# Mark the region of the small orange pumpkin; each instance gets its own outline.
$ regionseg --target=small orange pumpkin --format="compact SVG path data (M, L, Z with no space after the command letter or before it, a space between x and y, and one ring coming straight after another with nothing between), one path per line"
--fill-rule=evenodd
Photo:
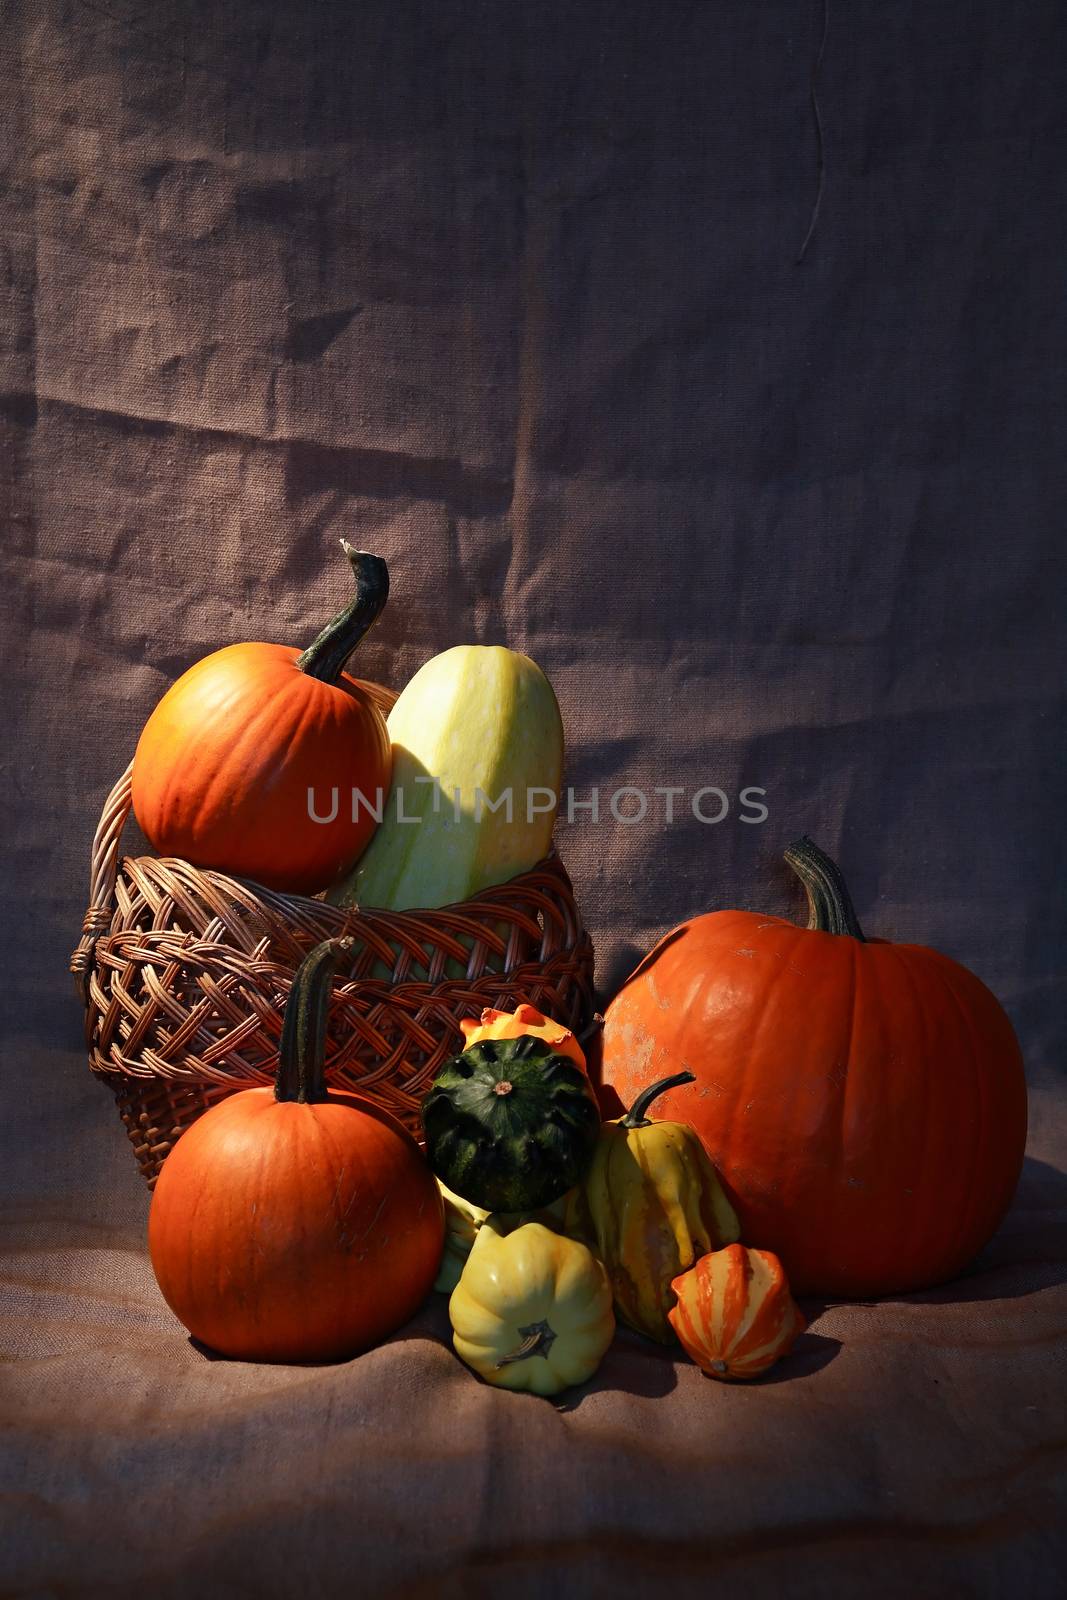
M587 1071L586 1057L573 1032L542 1013L532 1005L523 1002L511 1013L485 1007L479 1020L463 1019L460 1024L464 1037L464 1049L482 1040L513 1038L531 1034L544 1039L552 1046L553 1051L574 1061L583 1071Z
M174 683L149 717L136 748L132 779L132 806L143 832L158 852L294 893L310 893L326 886L355 861L371 838L391 777L392 751L385 719L364 685L342 672L345 662L381 612L389 593L386 562L342 542L356 581L356 595L302 654L292 646L249 642L230 645L200 660Z
M354 1094L326 1091L323 1069L326 1016L335 961L353 942L342 938L318 945L298 968L286 1008L276 1085L238 1092L211 1108L184 1133L163 1165L152 1199L148 1239L151 1260L163 1297L192 1335L211 1348L240 1359L285 1362L325 1361L351 1355L379 1342L409 1318L432 1287L444 1246L444 1214L440 1189L414 1140L390 1114Z
M789 1351L807 1322L793 1300L780 1262L774 1254L735 1243L703 1256L693 1267L673 1280L671 1287L678 1300L667 1316L687 1354L705 1373L719 1379L752 1379L765 1371Z

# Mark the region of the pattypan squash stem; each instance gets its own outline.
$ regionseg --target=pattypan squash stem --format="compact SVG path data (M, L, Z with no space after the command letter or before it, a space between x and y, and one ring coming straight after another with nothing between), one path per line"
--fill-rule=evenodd
M305 957L294 976L284 1015L275 1088L275 1100L303 1103L321 1102L329 1098L324 1069L326 1025L333 978L339 958L351 951L354 941L347 936L321 942Z
M547 1319L517 1331L525 1336L521 1344L513 1351L495 1362L495 1367L498 1371L506 1366L538 1355L546 1357L557 1335L547 1321Z
M340 543L351 564L356 590L353 600L326 625L314 641L299 657L296 664L301 671L324 682L336 683L351 653L377 620L387 601L389 590L388 567L382 558L357 550L344 539Z
M695 1074L688 1070L683 1071L652 1084L641 1093L627 1112L620 1120L621 1126L632 1129L650 1125L651 1120L645 1114L650 1104L669 1089L696 1081Z
M817 847L810 838L804 836L785 849L784 859L800 879L806 891L809 905L809 920L807 925L810 930L849 936L861 942L866 942L841 872L833 860Z

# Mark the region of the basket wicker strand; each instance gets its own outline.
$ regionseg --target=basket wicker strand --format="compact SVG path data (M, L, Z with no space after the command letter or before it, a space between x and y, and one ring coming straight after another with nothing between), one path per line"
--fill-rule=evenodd
M576 1031L584 1031L593 1016L593 953L564 867L554 852L532 870L456 906L399 913L347 910L194 867L182 859L118 858L120 835L131 805L131 765L108 796L94 840L89 907L71 965L84 1001L89 1067L112 1089L143 1175L151 1186L175 1139L209 1106L227 1094L273 1080L286 999L293 974L308 949L324 938L346 933L354 942L351 960L337 975L329 1020L326 1065L328 1083L371 1097L418 1134L418 1108L443 1062L462 1047L461 1019L478 1017L486 1005L509 1009L525 1000ZM393 696L380 692L386 709Z

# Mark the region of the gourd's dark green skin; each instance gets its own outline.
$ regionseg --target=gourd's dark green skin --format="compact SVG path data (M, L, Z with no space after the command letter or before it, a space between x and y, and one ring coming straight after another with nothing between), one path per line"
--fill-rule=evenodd
M525 1211L549 1205L580 1180L590 1162L600 1129L600 1110L588 1079L572 1060L556 1053L545 1040L527 1034L516 1038L480 1041L446 1063L421 1106L428 1164L449 1189L472 1204L491 1211Z

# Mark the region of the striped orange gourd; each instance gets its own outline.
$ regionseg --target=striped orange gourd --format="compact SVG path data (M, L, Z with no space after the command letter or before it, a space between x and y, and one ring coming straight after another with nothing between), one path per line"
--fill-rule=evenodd
M735 1243L703 1256L691 1269L675 1278L671 1286L678 1300L667 1316L688 1356L706 1373L720 1379L749 1379L763 1373L790 1349L807 1322L791 1296L788 1283L777 1255Z

